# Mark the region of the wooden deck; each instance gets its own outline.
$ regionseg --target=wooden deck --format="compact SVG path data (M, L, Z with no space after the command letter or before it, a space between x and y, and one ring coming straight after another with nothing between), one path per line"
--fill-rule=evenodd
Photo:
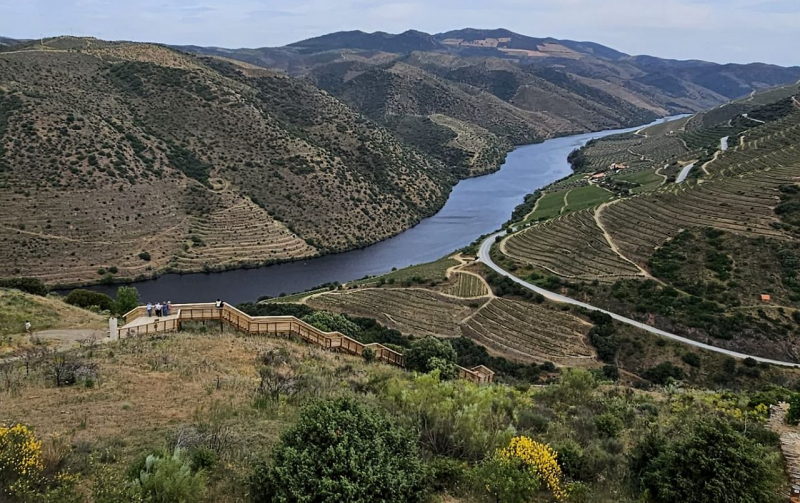
M401 367L405 366L404 355L378 343L364 344L338 332L325 332L295 317L289 316L251 316L227 304L217 309L212 302L203 304L175 304L170 307L173 314L165 317L148 317L145 306L135 308L123 316L124 325L117 330L117 334L111 334L112 338L122 338L169 332L180 331L182 322L191 321L218 321L245 333L278 336L294 336L329 350L343 352L355 355L362 355L365 348L371 348L375 353L376 360ZM482 365L469 369L459 366L459 377L478 383L487 383L493 381L494 372Z

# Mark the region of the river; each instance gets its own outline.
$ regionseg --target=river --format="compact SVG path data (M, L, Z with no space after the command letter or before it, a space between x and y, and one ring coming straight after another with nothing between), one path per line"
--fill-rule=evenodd
M143 302L170 301L174 303L214 301L218 297L230 303L251 301L265 295L275 296L281 293L296 293L327 282L344 282L390 271L394 267L400 268L435 260L474 241L478 237L498 229L510 216L514 208L523 201L524 196L572 173L566 156L592 139L619 133L638 130L640 126L634 128L596 132L552 139L541 143L522 146L509 153L501 169L491 174L460 181L454 188L444 207L437 213L397 236L362 249L306 260L250 269L243 269L214 273L166 274L156 279L134 283ZM117 285L98 285L90 288L114 296Z

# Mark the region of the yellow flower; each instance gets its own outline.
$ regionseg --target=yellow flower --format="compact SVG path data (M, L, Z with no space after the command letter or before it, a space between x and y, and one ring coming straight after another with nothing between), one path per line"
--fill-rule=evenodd
M548 445L537 442L526 436L519 436L511 439L508 446L497 451L496 456L502 459L513 460L519 460L543 480L556 499L560 500L565 499L566 493L562 486L563 475L557 461L557 452Z

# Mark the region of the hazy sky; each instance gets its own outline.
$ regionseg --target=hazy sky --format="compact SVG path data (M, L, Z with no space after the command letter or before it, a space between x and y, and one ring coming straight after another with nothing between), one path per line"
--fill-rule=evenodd
M236 47L276 46L339 30L385 31L395 33L411 28L431 33L466 27L494 28L501 27L532 36L594 41L628 53L683 59L702 59L720 62L743 62L762 61L785 65L800 65L800 0L426 0L416 1L316 0L0 0L0 36L27 38L65 34L88 35L106 39Z

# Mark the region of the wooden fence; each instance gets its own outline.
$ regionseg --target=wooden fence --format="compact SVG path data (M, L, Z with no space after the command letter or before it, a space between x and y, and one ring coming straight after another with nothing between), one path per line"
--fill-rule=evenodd
M131 337L159 333L179 331L182 323L188 321L218 321L246 333L279 336L297 336L308 342L330 350L339 351L355 355L362 355L365 348L373 349L376 360L401 367L405 367L405 358L403 354L378 343L364 344L338 332L325 332L293 316L251 316L227 304L217 309L212 302L205 304L174 304L170 306L172 314L163 318L153 317L144 323L140 320L148 315L145 306L137 307L122 316L126 324L118 330L118 337ZM488 383L493 381L494 372L484 366L479 366L469 369L458 366L459 377L478 383Z

